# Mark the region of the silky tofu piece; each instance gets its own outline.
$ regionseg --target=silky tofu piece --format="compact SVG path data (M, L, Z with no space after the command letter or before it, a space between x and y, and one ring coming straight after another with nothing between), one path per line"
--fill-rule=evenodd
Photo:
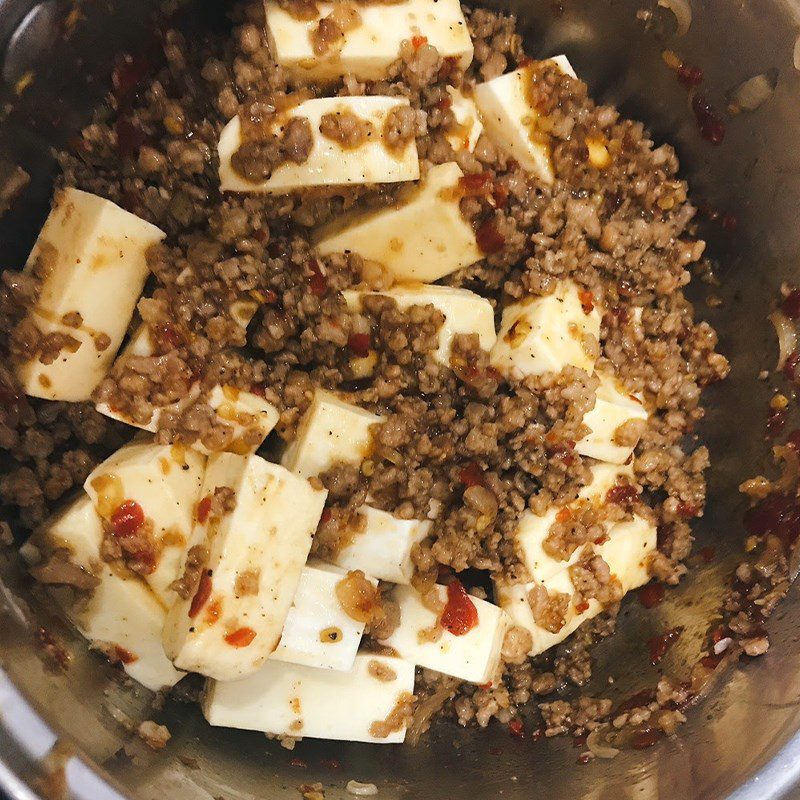
M152 245L162 240L166 234L158 228L101 197L69 187L56 193L53 206L28 259L25 272L35 271L43 277L40 294L33 309L33 321L45 332L69 333L82 344L74 353L64 350L52 366L20 364L18 375L25 391L33 396L71 401L86 401L108 370L123 339L148 274L146 251ZM64 315L81 315L77 328L63 325ZM95 340L108 346L95 347Z
M213 387L206 402L216 413L220 422L231 428L231 441L224 450L242 455L256 451L277 423L280 414L273 405L257 394L226 385ZM155 409L149 422L143 424L120 412L113 409L106 403L98 403L95 407L98 412L108 417L149 432L156 432L159 428L159 419L165 409L159 408ZM179 412L197 400L198 392L194 388L185 399L166 408ZM212 452L198 439L189 446L193 449L208 456Z
M71 343L60 351L52 363L44 364L37 358L15 363L16 375L24 392L29 395L45 399L73 402L85 401L108 371L110 365L107 351L98 348L95 337L84 329L69 328L50 317L44 317L34 311L28 311L27 318L44 334L61 334L71 337Z
M310 562L303 568L298 587L284 625L280 643L270 659L319 668L349 672L352 668L365 626L364 622L358 622L346 614L336 595L336 586L345 576L345 571L320 562ZM372 583L377 587L377 579Z
M95 647L118 661L132 678L153 691L172 686L183 676L166 657L161 644L161 634L167 612L146 584L135 575L124 576L111 568L101 557L103 534L102 521L89 497L82 493L75 501L34 533L21 550L22 556L32 567L55 550L67 550L72 563L95 575L99 582L89 596L80 596L70 589L53 585L48 586L50 593L82 635Z
M433 282L463 267L469 266L482 258L472 226L461 214L459 179L464 175L456 163L450 162L432 167L419 185L411 189L389 208L346 215L315 233L316 249L322 255L337 253L356 253L364 258L380 263L394 274L397 281Z
M636 445L619 445L615 439L615 432L619 427L632 420L647 420L649 415L641 397L628 392L613 376L599 374L600 384L597 390L595 407L583 417L583 423L590 428L591 432L577 442L575 448L580 455L615 464L623 464L631 458Z
M439 347L435 355L437 362L450 367L450 353L454 337L458 334L478 333L480 347L488 351L494 346L496 339L494 324L494 311L490 302L469 290L445 286L431 285L414 286L393 288L382 292L361 292L347 289L343 294L346 303L352 310L360 310L363 296L368 295L381 295L393 299L401 311L416 305L420 306L431 305L440 310L446 319L438 333Z
M554 293L549 295L529 298L509 305L503 310L500 329L491 354L491 364L504 375L517 379L549 372L558 372L571 365L592 374L595 360L586 341L599 342L601 314L595 303L587 314L581 303L578 286L570 281L560 281Z
M263 193L285 193L295 189L317 186L332 186L391 183L417 180L420 174L416 143L413 138L397 151L385 146L383 131L390 113L395 109L410 105L406 98L373 96L331 97L306 100L277 117L273 133L278 133L293 118L306 118L311 126L313 143L309 156L303 163L285 162L276 167L269 178L260 182L252 182L239 175L232 167L231 158L243 143L240 117L234 117L222 131L218 146L220 164L219 173L221 190L226 191ZM372 131L367 141L356 147L349 147L320 133L321 118L327 114L353 114L372 125Z
M446 88L451 100L450 108L455 118L455 125L446 133L446 137L454 151L466 150L472 153L483 130L480 113L473 99L466 96L456 88L448 85Z
M559 560L545 552L544 543L559 512L564 508L588 502L597 507L605 505L607 492L620 480L633 481L633 472L629 466L620 466L602 463L598 463L591 466L592 481L580 490L577 503L551 507L542 515L538 515L527 509L521 516L515 537L516 548L521 559L532 579L541 582L578 560L580 553L580 548L574 552L568 561Z
M181 574L180 567L192 529L196 505L199 499L206 459L200 454L188 448L137 441L120 449L95 468L86 479L84 487L101 517L109 521L124 501L135 501L153 525L152 535L157 556L154 569L145 579L162 602L169 605L176 596L169 586Z
M474 597L470 598L478 611L478 624L465 634L457 636L444 629L438 641L426 641L420 637L420 633L432 629L437 623L436 615L422 604L419 594L411 586L399 586L392 592L392 597L400 605L401 621L393 634L381 643L394 649L399 656L419 666L477 684L483 684L491 680L499 664L501 647L507 627L507 618L502 609L486 601ZM447 588L440 585L437 589L443 603L447 603Z
M342 400L332 393L317 388L311 405L301 421L295 440L287 447L281 460L282 465L295 474L305 477L317 476L338 462L359 464L370 454L372 447L373 426L382 424L383 418Z
M543 183L551 184L554 178L549 137L540 124L540 115L533 104L530 92L533 65L528 65L475 86L475 102L481 114L485 133L502 149L518 162L522 168L539 178ZM565 56L557 56L551 60L565 73L575 77L574 71Z
M209 553L197 593L190 599L178 598L169 611L163 641L165 650L177 667L221 680L235 680L256 672L278 645L328 492L314 489L309 482L255 455L246 456L224 453L209 457L201 494L203 498L212 497L217 489L226 488L233 492L234 508L219 519L212 515L196 522L188 547L206 547Z
M202 704L203 712L210 725L260 731L274 735L387 744L403 742L405 735L405 724L383 736L374 735L383 732L375 729L398 708L411 701L414 685L414 665L401 659L364 653L356 656L352 671L344 672L289 664L271 660L260 670L250 677L234 682L208 681Z
M649 582L648 562L657 545L656 527L637 515L631 520L618 523L610 528L608 541L593 548L608 564L612 574L618 578L625 594ZM604 609L597 600L591 598L586 609L579 612L572 601L569 606L562 629L555 633L548 631L536 624L528 600L528 593L534 583L509 585L501 581L495 581L495 598L508 615L512 623L526 628L532 633L533 645L529 655L536 655L563 641L584 622L598 615ZM573 595L574 589L567 567L540 582L551 593L560 592Z
M360 4L356 6L359 17L358 24L346 32L341 47L331 47L323 54L313 52L312 36L322 18L327 17L335 6L330 2L317 2L318 14L309 20L299 20L277 2L265 2L267 26L271 51L277 62L295 78L315 82L328 82L349 74L361 81L374 81L387 77L389 67L398 59L401 41L423 35L428 43L436 47L441 57L455 59L460 68L466 69L472 61L473 46L459 0L406 0L400 2L380 5Z
M414 573L414 566L411 556L412 548L428 536L432 525L432 520L401 519L388 512L364 504L358 511L363 518L363 527L345 534L343 538L346 543L333 558L334 563L347 570L359 570L380 580L398 584L409 584Z

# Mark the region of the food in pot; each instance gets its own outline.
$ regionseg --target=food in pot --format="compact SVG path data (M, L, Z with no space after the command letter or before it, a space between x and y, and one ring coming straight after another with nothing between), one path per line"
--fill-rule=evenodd
M523 732L520 714L536 706L549 734L596 726L611 713L610 702L581 697L579 718L558 694L591 674L590 643L609 633L625 595L651 581L678 584L692 546L691 519L703 513L708 452L690 434L703 415L700 390L728 373L710 325L697 321L682 291L705 254L673 149L654 145L643 127L592 101L565 56L525 55L513 18L443 0L403 0L397 3L248 2L232 6L230 30L191 38L176 18L161 26L164 61L147 79L135 56L119 60L107 106L60 161L63 168L50 215L22 274L6 274L1 306L10 349L0 438L18 464L0 480L0 495L33 534L22 550L34 573L87 639L150 690L171 687L188 671L207 677L202 709L211 724L257 730L289 740L306 737L389 743L418 738L439 712L484 728L493 718ZM675 709L659 730L678 724Z

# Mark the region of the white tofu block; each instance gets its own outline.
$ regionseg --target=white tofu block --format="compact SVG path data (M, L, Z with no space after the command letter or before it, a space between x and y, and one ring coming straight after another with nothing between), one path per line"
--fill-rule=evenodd
M540 297L533 297L508 305L503 311L500 328L491 356L492 365L505 375L519 379L527 376L560 371L568 365L580 368L591 374L594 368L595 359L587 350L584 339L590 336L599 342L601 315L596 303L588 314L583 310L577 285L569 281L561 281L553 294Z
M338 462L359 464L370 455L372 447L372 426L380 424L384 418L341 400L333 393L317 389L314 398L299 427L296 438L286 449L281 460L282 465L295 474L305 477L317 476Z
M412 138L398 153L386 146L383 139L383 130L389 113L394 109L410 105L406 98L371 96L354 96L311 99L299 104L277 118L272 133L277 133L294 117L303 117L309 120L313 138L313 146L307 159L302 163L286 162L276 167L269 178L261 182L251 182L237 173L231 165L231 158L242 144L241 122L237 115L222 130L218 146L220 164L219 173L221 190L226 191L269 193L284 193L294 189L321 186L391 183L418 180L420 172L416 143ZM320 123L324 114L352 114L371 123L373 130L371 137L359 147L348 147L320 133Z
M280 643L270 659L319 668L349 672L352 668L365 626L364 622L357 622L344 611L336 594L336 586L345 576L345 571L319 562L311 562L303 568L298 586L283 628ZM377 579L372 583L377 587Z
M525 66L476 86L475 91L475 101L483 119L485 133L502 149L518 162L522 168L538 177L543 182L550 185L554 178L548 133L540 126L540 115L531 101L530 90L532 78L532 66ZM576 77L572 68L565 56L557 56L551 59L565 73Z
M45 332L56 331L70 333L83 344L73 355L64 350L51 369L42 364L21 366L18 374L26 392L38 397L76 401L86 400L108 370L124 336L148 274L146 250L166 236L163 231L105 199L73 188L68 188L56 193L53 206L24 268L30 272L38 261L38 273L44 272L40 295L33 310L36 324ZM78 328L67 328L61 323L65 314L80 313L81 321ZM94 345L94 339L105 334L110 344L100 351Z
M217 488L225 487L233 490L235 506L219 520L211 516L195 524L188 547L207 546L209 553L198 595L191 599L178 599L170 609L164 631L164 649L177 667L222 680L233 680L252 674L262 665L278 644L328 492L315 489L305 480L255 455L245 457L225 453L209 457L201 494L203 498L212 496ZM248 586L255 583L255 589L240 587L246 576Z
M82 635L91 641L92 645L118 660L129 675L150 690L156 691L173 685L183 676L165 656L161 643L161 634L166 614L165 609L145 583L135 575L123 576L102 560L101 545L103 538L102 521L88 496L82 495L37 531L20 552L32 566L44 555L57 549L64 549L70 552L70 561L96 576L100 580L89 598L76 597L71 590L50 585L50 592Z
M466 633L457 636L444 629L436 642L420 640L420 633L431 629L437 622L437 616L423 604L418 593L411 586L398 586L392 593L392 598L399 603L401 614L400 624L391 636L380 643L393 648L399 656L420 666L473 683L483 684L491 680L498 666L502 644L508 623L507 617L499 607L475 597L470 598L478 612L478 624ZM447 603L447 588L440 585L437 590L443 603Z
M123 447L95 468L86 479L84 487L101 517L109 520L125 500L136 501L153 525L152 537L157 548L157 558L154 571L146 577L147 582L162 602L168 606L176 596L169 586L180 574L180 567L192 529L196 505L199 499L206 459L202 455L180 446L161 445L150 443L135 442Z
M361 292L349 290L342 293L349 308L360 311L362 298L366 295L381 295L393 299L400 310L405 310L415 305L432 305L444 314L445 320L439 331L439 347L435 355L437 361L446 366L450 366L450 354L453 338L458 334L478 333L480 346L485 350L491 350L496 340L494 325L494 311L490 302L469 290L445 286L431 285L392 288L382 292Z
M482 258L472 227L462 215L460 209L461 191L459 181L463 174L457 164L449 162L431 168L420 185L411 189L390 208L348 215L317 232L315 236L317 251L322 255L353 252L383 265L392 272L398 281L412 281L433 282L463 267L469 266Z
M358 510L365 520L365 528L343 536L347 543L333 558L334 563L347 570L361 570L366 574L387 582L402 584L409 584L414 573L414 567L411 557L413 546L428 536L432 525L432 520L401 519L385 511L365 505Z
M558 560L546 553L543 545L558 514L564 506L553 506L543 515L538 515L527 509L521 516L515 538L518 554L533 580L542 582L579 559L580 547L574 552L568 561ZM628 467L599 463L590 467L593 477L592 482L583 487L579 493L577 504L567 504L566 508L588 502L598 508L606 504L606 493L622 478L633 480L632 468Z
M246 679L233 682L208 681L202 705L204 715L211 725L259 731L275 735L387 744L403 742L405 735L405 726L380 739L370 732L373 724L383 722L397 707L411 699L414 685L414 665L400 659L364 653L356 656L353 668L349 673L268 661L262 669Z
M225 385L213 387L207 399L208 405L215 411L221 422L233 428L233 439L225 451L244 455L256 451L279 420L279 412L272 404L256 394ZM98 412L108 417L149 432L156 432L159 428L159 419L165 409L155 409L149 422L145 424L136 423L131 417L113 409L106 403L98 403L95 407ZM186 398L165 408L179 412L195 402L199 395L199 389L195 385ZM192 449L207 455L212 452L198 439L190 445Z
M611 528L608 541L594 549L608 564L612 574L619 578L624 594L649 582L648 564L649 558L656 548L656 528L638 516L629 521L618 523ZM591 598L586 609L581 612L570 602L562 629L555 633L545 630L536 624L528 600L528 593L534 584L523 584L509 585L499 581L495 583L495 598L508 615L512 623L526 628L532 633L533 645L529 655L536 655L563 641L584 622L598 615L604 609L597 600ZM575 591L567 569L565 568L540 582L551 593L560 592L572 595Z
M598 375L600 384L597 390L595 407L584 416L583 423L591 429L590 433L576 443L575 449L580 455L615 464L623 464L631 458L635 446L622 446L615 442L615 430L630 420L647 420L649 416L641 397L630 393L612 376Z
M472 152L483 130L480 113L473 99L464 95L456 88L448 85L446 89L451 99L451 110L455 118L456 126L445 135L454 151L465 150Z
M91 333L83 329L68 328L50 316L45 317L34 311L29 311L27 317L44 334L58 333L70 336L76 343L61 350L53 362L49 364L43 364L37 358L15 364L15 373L25 394L50 400L77 402L86 400L110 368L108 351L99 350Z
M385 79L390 65L398 59L401 41L423 35L428 43L436 47L441 57L454 58L463 70L472 62L473 46L458 0L404 0L400 2L380 5L360 4L356 6L361 22L345 34L341 47L331 47L320 56L313 51L311 35L322 18L330 14L334 6L332 2L318 2L319 15L309 20L298 20L276 2L267 2L265 6L270 47L275 60L295 78L315 82L327 82L350 74L362 81Z

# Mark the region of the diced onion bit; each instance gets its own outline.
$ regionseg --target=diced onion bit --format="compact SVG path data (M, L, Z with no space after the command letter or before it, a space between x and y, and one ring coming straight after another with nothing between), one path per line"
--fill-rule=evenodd
M775 310L768 317L775 328L778 340L779 352L775 370L782 371L790 355L796 351L797 347L797 331L795 325L789 317L780 310Z
M772 96L777 85L778 72L775 68L763 73L752 77L746 80L729 93L729 105L728 109L731 114L756 110Z
M356 796L373 796L378 794L378 789L376 785L372 783L364 783L354 780L350 780L346 785L347 792Z
M692 10L688 0L659 0L658 5L671 11L675 18L676 22L676 26L675 37L683 37L688 31L691 25L692 19Z
M602 743L601 739L607 730L607 726L601 726L590 732L586 740L586 745L590 752L596 757L606 759L611 759L615 757L620 753L619 749Z
M447 587L447 602L441 618L441 626L453 635L459 636L464 635L478 625L479 621L477 608L459 580L453 580Z
M341 629L337 627L328 627L320 632L319 638L322 643L337 643L342 641L343 637L343 633Z

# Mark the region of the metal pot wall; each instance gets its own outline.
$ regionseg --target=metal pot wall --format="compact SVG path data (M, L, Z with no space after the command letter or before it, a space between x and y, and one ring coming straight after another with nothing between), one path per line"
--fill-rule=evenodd
M304 741L293 754L257 734L208 728L195 706L168 701L162 716L174 736L166 751L156 754L134 745L133 759L120 748L132 738L119 719L147 719L150 697L121 689L111 669L55 618L24 573L14 551L0 548L0 786L13 798L35 797L25 785L40 757L61 737L82 757L71 759L66 772L78 796L101 800L121 792L140 799L298 798L297 785L323 781L329 800L348 797L343 787L349 778L378 784L381 800L475 798L593 798L775 798L789 796L800 775L800 640L792 621L800 606L794 589L770 625L774 646L765 658L740 665L725 678L674 739L578 767L570 740L516 741L498 725L483 733L440 723L419 747L383 747ZM691 28L678 38L672 14L651 0L510 0L501 4L518 14L531 53L543 57L565 51L596 97L619 105L625 114L646 121L657 140L675 143L696 196L738 218L736 233L710 231L711 251L719 262L721 308L706 308L706 289L695 289L699 310L721 333L721 350L733 361L732 377L705 396L709 411L703 432L712 449L711 497L706 515L697 525L698 546L714 545L718 558L696 567L664 604L646 613L632 598L624 606L617 635L599 646L593 688L623 698L657 681L657 670L648 665L644 641L668 627L682 624L687 631L660 667L673 674L694 661L742 544L741 505L736 484L759 469L766 450L762 430L770 383L756 380L759 370L775 362L774 336L765 316L776 287L800 270L800 146L800 75L793 55L800 28L800 4L793 0L694 0ZM18 163L32 175L32 184L0 225L4 268L21 265L47 209L54 166L51 150L75 134L107 86L114 52L134 49L146 36L152 0L88 0L77 6L56 1L1 0L0 41L5 95L0 126L0 170ZM777 91L761 108L730 121L724 144L714 148L700 138L684 90L662 60L665 47L703 68L709 99L724 109L724 92L757 73L778 69ZM41 627L57 631L74 653L67 674L49 672L34 633ZM33 71L33 83L17 98L13 86ZM309 765L305 769L289 763L297 756ZM199 0L196 7L207 11L213 0Z

